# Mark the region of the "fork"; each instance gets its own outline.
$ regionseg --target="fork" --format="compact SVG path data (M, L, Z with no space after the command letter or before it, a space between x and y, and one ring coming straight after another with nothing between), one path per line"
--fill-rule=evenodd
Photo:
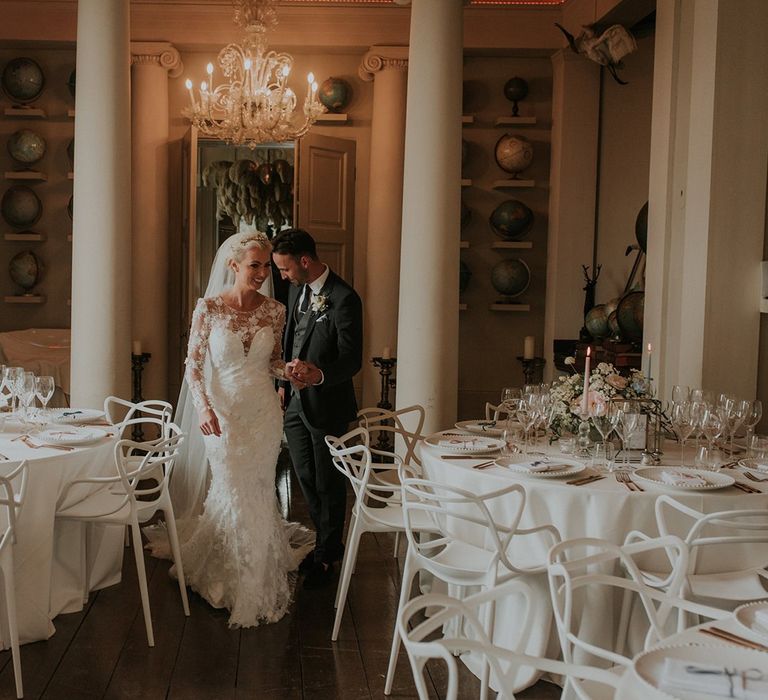
M642 487L634 482L631 478L629 472L623 471L618 471L614 474L617 482L624 484L628 490L633 491L645 491Z
M27 436L21 438L23 443L28 447L33 449L37 449L48 448L61 450L66 451L71 451L75 448L72 447L59 445L38 445L31 442Z

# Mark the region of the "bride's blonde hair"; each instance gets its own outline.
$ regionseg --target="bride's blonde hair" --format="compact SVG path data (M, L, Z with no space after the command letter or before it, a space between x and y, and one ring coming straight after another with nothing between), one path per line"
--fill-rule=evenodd
M263 250L272 250L272 245L265 233L258 231L236 234L230 237L226 241L229 247L227 258L227 264L234 262L238 263L241 262L247 250L255 248Z

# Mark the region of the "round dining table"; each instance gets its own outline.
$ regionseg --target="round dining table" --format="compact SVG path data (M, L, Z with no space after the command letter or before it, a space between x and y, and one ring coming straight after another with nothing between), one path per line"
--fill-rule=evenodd
M736 487L702 491L682 491L664 487L641 486L643 492L619 481L614 473L600 473L597 480L579 485L568 482L592 472L589 459L584 459L584 472L565 478L547 478L541 475L525 474L495 464L496 455L479 454L474 458L467 458L441 446L442 439L427 439L421 444L419 453L424 473L428 479L477 494L488 493L510 483L523 484L526 492L526 504L519 527L528 528L549 524L556 526L562 540L590 537L604 539L620 546L631 532L638 531L651 537L658 536L655 512L656 499L665 492L687 506L706 513L735 509L768 509L768 485L748 481L739 470L723 470L756 491L748 494ZM530 592L530 604L524 607L517 599L502 600L497 607L494 641L502 647L523 651L534 656L559 658L560 649L552 613L552 603L546 574L526 575ZM581 617L578 635L604 648L613 647L620 608L602 592L596 591L585 604L589 607ZM511 545L512 561L527 566L546 563L549 544L543 537L513 537ZM713 571L743 565L745 556L768 564L768 550L753 547L747 552L741 547L726 558L716 558L708 564ZM512 503L502 497L486 502L492 517L499 523L508 522ZM530 459L580 461L572 455L562 455L556 443L535 448L542 451ZM670 441L664 448L663 465L680 466L679 446ZM520 690L533 684L540 676L531 669L524 669L517 675L516 688ZM475 544L483 546L479 533L467 531L462 535ZM678 534L684 536L692 522L681 522ZM630 641L642 639L642 635L630 629ZM452 428L442 434L454 435L469 434ZM465 592L451 588L449 593L462 596ZM629 646L632 654L640 649ZM475 672L471 658L468 665ZM578 661L589 663L587 658Z
M70 503L58 503L69 481L86 477L115 475L114 446L117 440L113 429L103 427L104 437L92 443L68 449L43 445L35 441L34 434L24 441L20 423L8 420L0 434L0 475L9 473L20 460L28 460L28 478L24 502L16 524L16 540L13 551L17 618L20 642L25 643L47 639L55 633L54 618L59 614L82 610L86 594L82 571L82 525L74 522L57 522L55 518L56 508ZM114 526L93 526L88 528L87 559L89 590L93 591L120 582L125 529ZM81 499L88 491L80 488L72 493L71 498ZM7 646L8 634L2 634L3 642ZM3 632L6 618L2 614Z

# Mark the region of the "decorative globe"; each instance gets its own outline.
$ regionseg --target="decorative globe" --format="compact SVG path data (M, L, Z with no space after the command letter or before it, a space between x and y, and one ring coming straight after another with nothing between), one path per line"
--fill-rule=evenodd
M637 291L631 292L623 296L616 311L618 324L623 337L631 341L641 341L643 333L644 297L644 292Z
M621 331L619 326L618 321L616 310L613 310L608 316L608 325L609 333L610 337L618 339L621 338Z
M586 313L584 324L586 329L593 338L606 338L609 334L608 316L605 305L601 304L593 307Z
M648 218L648 201L640 209L636 218L635 227L635 235L638 244L643 253L647 253L647 240Z
M351 96L352 90L350 84L341 78L329 77L320 86L318 90L318 98L323 105L331 112L338 112L344 109L348 103Z
M68 143L67 148L67 156L69 160L71 167L74 167L75 145L75 141L73 137Z
M466 289L469 283L472 273L468 265L464 261L460 261L459 280L459 285L460 293L463 293Z
M508 240L520 240L531 228L534 221L534 215L530 208L518 200L511 199L503 202L492 212L489 218L489 222L492 229L498 236Z
M460 228L463 230L469 223L471 219L471 210L462 199L461 203L460 224Z
M503 260L496 264L491 272L491 282L494 288L501 294L508 297L514 297L519 295L526 291L530 283L530 271L526 263L520 259L515 258Z
M509 134L505 134L498 141L495 147L495 159L499 167L503 170L509 173L516 174L526 169L531 165L533 158L533 148L530 142L526 139L522 137Z
M9 138L7 144L7 148L9 153L13 159L25 165L31 165L39 161L44 155L46 151L46 142L44 138L35 132L29 129L22 129L13 133Z
M35 100L41 93L44 87L45 79L42 69L34 60L20 56L8 62L3 71L0 81L4 92L12 101L18 104L26 104Z
M12 281L20 287L26 292L29 292L38 282L42 267L38 259L32 251L22 251L11 258L9 265L9 275Z
M76 71L77 70L73 69L68 78L67 85L69 91L72 97L74 98L76 94Z
M615 312L618 306L620 299L619 297L612 299L605 303L606 315L608 318L614 312Z
M519 77L512 77L504 84L504 94L507 99L514 102L524 99L528 93L528 83L523 79Z
M71 220L73 220L73 195L69 198L67 206L67 212L70 219Z
M0 212L7 223L16 228L25 229L35 224L39 219L42 213L42 204L35 192L29 187L21 185L16 185L9 188L5 193L0 204Z

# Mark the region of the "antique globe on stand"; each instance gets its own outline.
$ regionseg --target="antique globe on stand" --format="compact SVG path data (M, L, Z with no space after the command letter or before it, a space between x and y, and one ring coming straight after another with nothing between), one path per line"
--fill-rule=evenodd
M499 261L494 267L491 272L491 283L496 290L506 298L513 298L525 292L530 283L530 270L527 265L523 260L516 258Z
M591 336L596 339L606 338L609 334L608 316L605 304L600 304L591 308L586 314L584 323L585 327Z
M496 207L489 217L489 224L495 234L506 240L518 240L524 237L530 230L534 222L534 215L530 208L518 200L511 199L503 202Z
M512 77L504 84L504 94L507 99L513 102L513 112L512 116L518 116L518 101L522 100L528 95L528 83L523 79L519 77Z
M526 139L522 137L510 134L505 134L497 142L494 153L497 165L503 170L511 174L515 177L531 165L533 158L533 148L531 143Z
M330 77L320 85L318 92L318 97L321 103L331 112L336 113L342 111L347 105L350 99L352 93L352 89L350 85L346 80L340 78Z
M616 313L617 321L623 337L629 341L638 342L642 340L643 332L644 298L644 292L638 291L634 291L623 296L620 301Z
M20 129L12 134L9 138L7 144L7 150L13 159L24 165L31 165L38 162L45 155L46 149L46 142L44 138L35 132L29 129Z
M44 87L45 79L42 69L34 60L24 57L20 57L11 60L6 65L0 78L0 85L7 96L16 104L24 105L33 102L41 93Z
M21 185L15 185L6 190L0 203L0 212L7 223L18 229L25 229L35 224L39 219L42 213L42 203L36 194L31 188Z
M25 294L30 294L32 290L37 283L42 271L42 267L36 255L31 251L26 250L19 253L12 257L9 264L9 275L12 281L16 284L23 290Z

